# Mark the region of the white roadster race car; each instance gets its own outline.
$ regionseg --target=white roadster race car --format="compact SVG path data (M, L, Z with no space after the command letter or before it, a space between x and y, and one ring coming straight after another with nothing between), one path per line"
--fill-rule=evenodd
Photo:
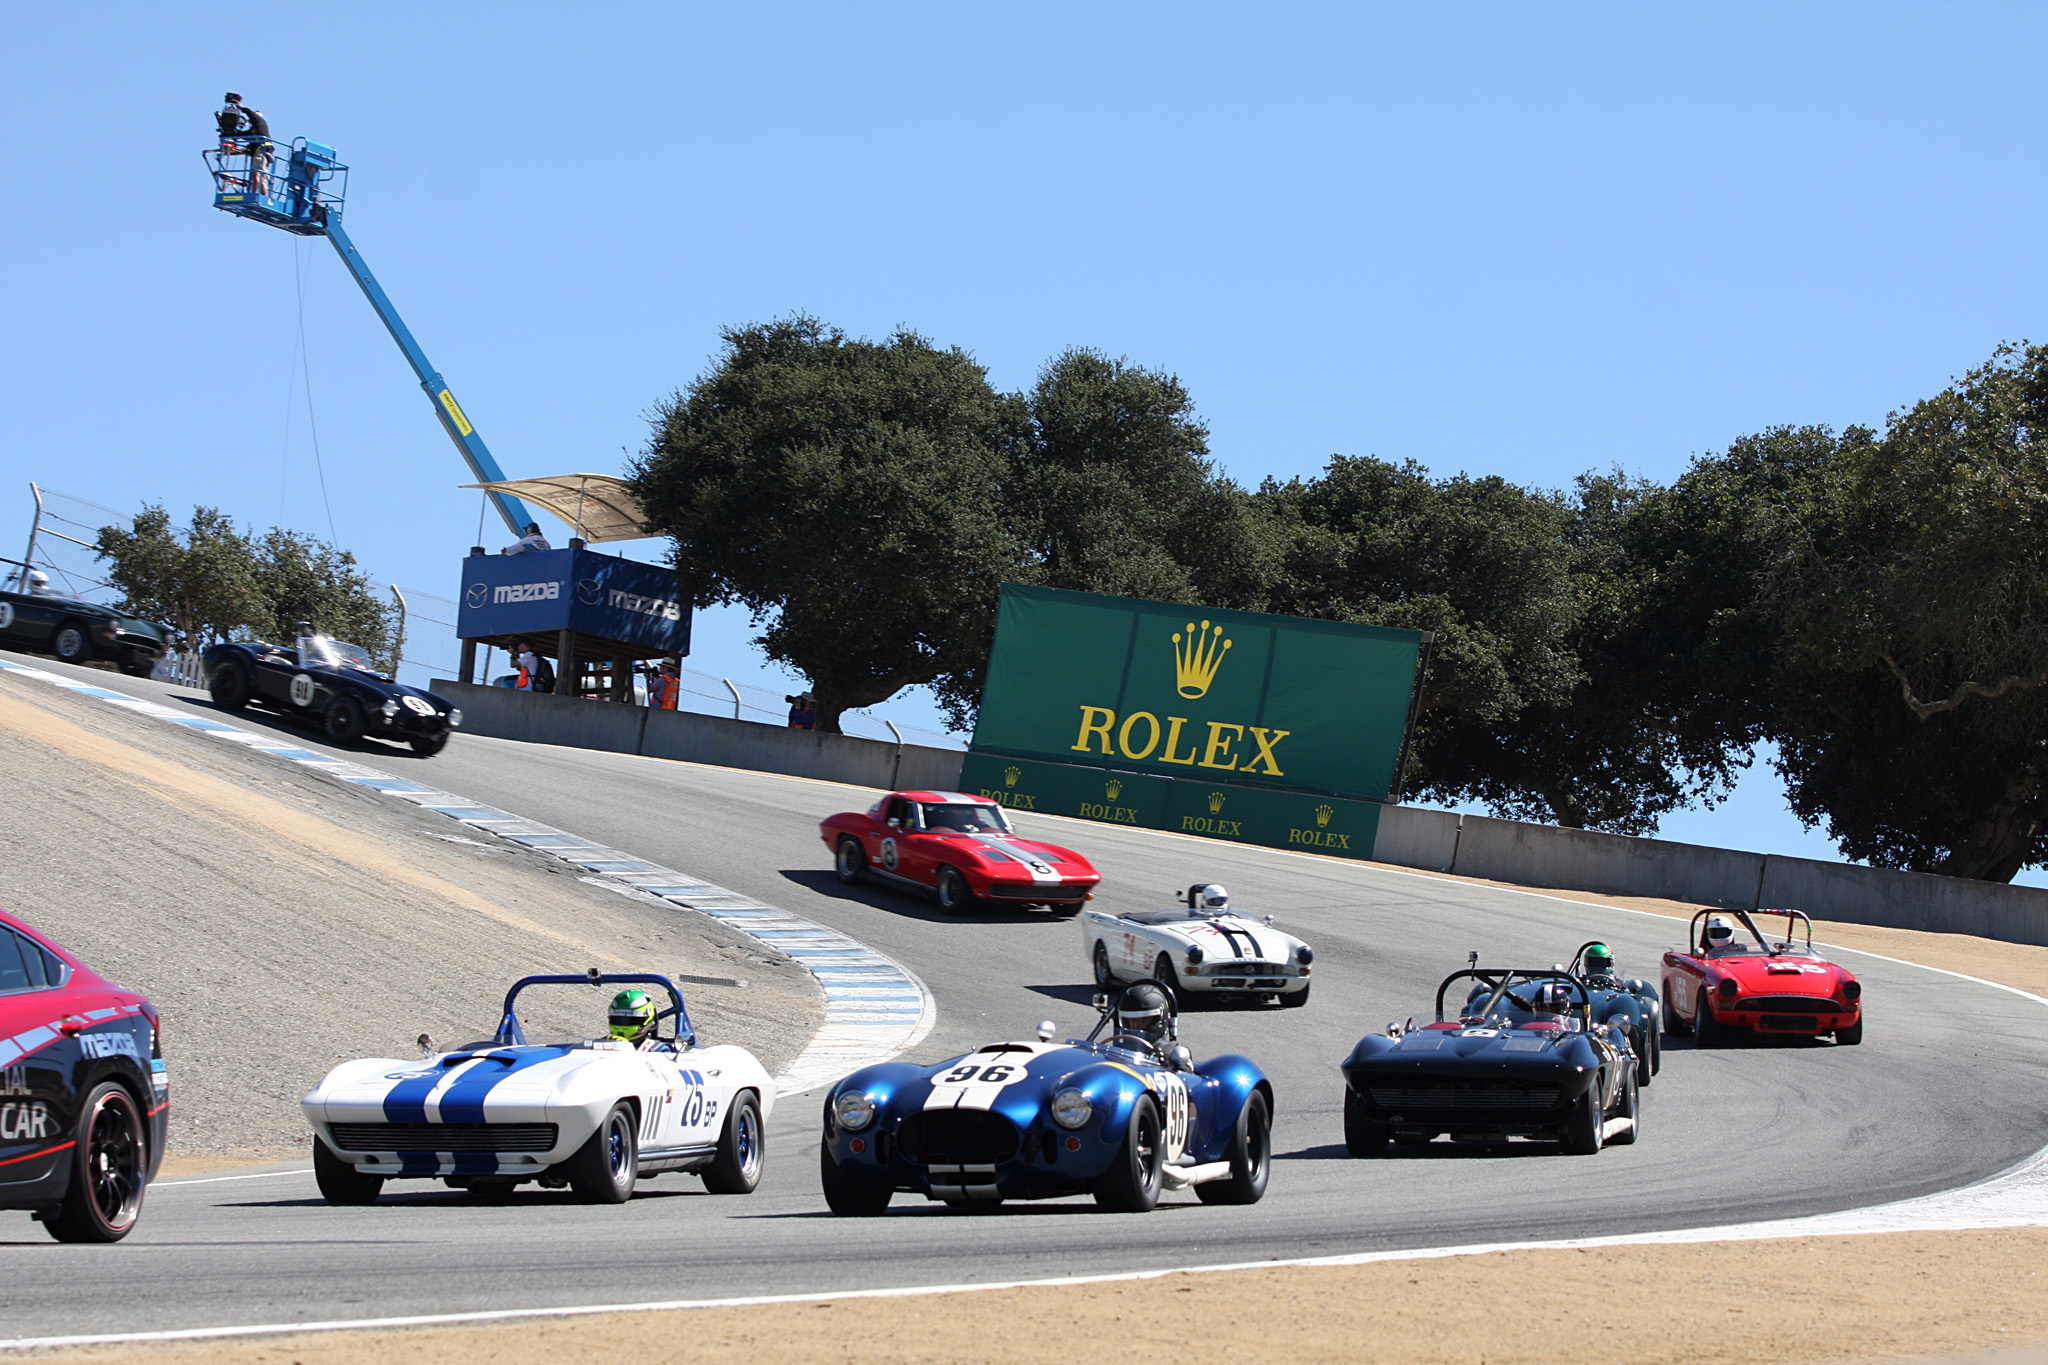
M1262 922L1229 911L1227 892L1213 884L1190 887L1177 907L1119 914L1089 909L1080 918L1084 948L1098 986L1107 989L1122 981L1152 978L1165 983L1179 996L1194 994L1276 997L1287 1008L1307 1004L1314 951L1299 940L1274 928L1271 915Z
M483 1199L508 1195L522 1182L570 1188L587 1202L616 1203L629 1199L639 1178L670 1172L698 1172L713 1193L749 1193L763 1170L765 1122L776 1094L772 1079L750 1051L735 1045L699 1046L678 987L664 976L606 975L593 970L585 976L528 976L510 988L495 1038L440 1053L423 1037L422 1059L365 1059L337 1066L301 1103L315 1134L314 1169L321 1194L333 1205L374 1202L387 1178L434 1177ZM664 989L673 1003L656 1015L650 1036L638 1044L610 1039L529 1044L515 1010L520 992L539 985L596 986L639 985Z

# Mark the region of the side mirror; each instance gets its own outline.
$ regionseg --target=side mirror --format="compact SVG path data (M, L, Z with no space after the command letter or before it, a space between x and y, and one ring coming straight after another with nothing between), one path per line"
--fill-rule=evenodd
M1184 1045L1176 1045L1172 1051L1172 1057L1177 1069L1184 1070L1193 1070L1194 1062L1190 1049Z
M1402 1036L1402 1030L1401 1026L1398 1022L1390 1021L1386 1027L1386 1036L1397 1039Z
M1107 993L1097 992L1092 997L1092 1007L1099 1012L1107 1010L1109 1004Z
M901 829L901 821L899 817L892 817L886 819L885 823L888 828L897 829Z
M1037 1030L1038 1039L1043 1042L1050 1042L1056 1034L1056 1027L1053 1021L1047 1020L1039 1023Z
M419 1048L423 1059L429 1059L434 1055L435 1049L434 1041L429 1034L423 1032L416 1040L416 1044Z
M1268 914L1264 916L1263 921L1265 925L1272 926L1275 922L1276 917L1272 914Z

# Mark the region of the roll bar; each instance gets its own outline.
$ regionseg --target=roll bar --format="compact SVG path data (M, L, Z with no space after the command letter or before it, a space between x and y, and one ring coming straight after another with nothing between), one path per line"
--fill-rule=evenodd
M1481 968L1473 967L1450 974L1440 983L1436 998L1436 1022L1445 1022L1444 1003L1450 987L1459 980L1469 979L1481 982L1490 992L1481 1017L1490 1017L1494 1007L1515 982L1563 981L1577 994L1580 1011L1590 1023L1591 1015L1590 993L1583 982L1569 971L1559 968ZM1517 997L1511 997L1525 1009L1528 1005Z
M633 973L606 974L593 967L582 975L536 975L523 978L514 983L505 997L501 1020L493 1041L498 1046L526 1045L527 1040L515 1009L516 998L527 988L538 985L585 985L596 988L623 985L657 986L666 991L672 1003L670 1008L657 1013L656 1023L669 1018L676 1020L676 1041L694 1047L696 1039L680 989L670 978L661 975Z

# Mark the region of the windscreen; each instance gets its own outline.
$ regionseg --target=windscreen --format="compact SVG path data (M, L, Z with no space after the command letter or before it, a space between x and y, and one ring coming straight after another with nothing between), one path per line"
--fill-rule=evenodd
M1009 833L1011 828L1001 807L976 803L953 804L928 804L923 806L925 828L930 831L972 833Z

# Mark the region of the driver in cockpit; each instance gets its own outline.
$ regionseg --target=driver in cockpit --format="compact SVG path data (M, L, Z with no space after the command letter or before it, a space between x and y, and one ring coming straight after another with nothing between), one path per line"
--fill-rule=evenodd
M1165 1065L1175 1065L1173 1015L1172 1004L1163 988L1151 982L1138 982L1124 988L1117 1002L1115 1024L1110 1045L1150 1055Z
M652 1050L657 1042L655 1030L659 1012L656 1003L648 993L635 987L618 992L611 1001L608 1012L608 1040L615 1043L623 1043L635 1050L644 1051Z
M1582 959L1582 974L1588 985L1596 989L1616 990L1621 988L1614 957L1611 950L1603 943L1593 943L1585 949Z

